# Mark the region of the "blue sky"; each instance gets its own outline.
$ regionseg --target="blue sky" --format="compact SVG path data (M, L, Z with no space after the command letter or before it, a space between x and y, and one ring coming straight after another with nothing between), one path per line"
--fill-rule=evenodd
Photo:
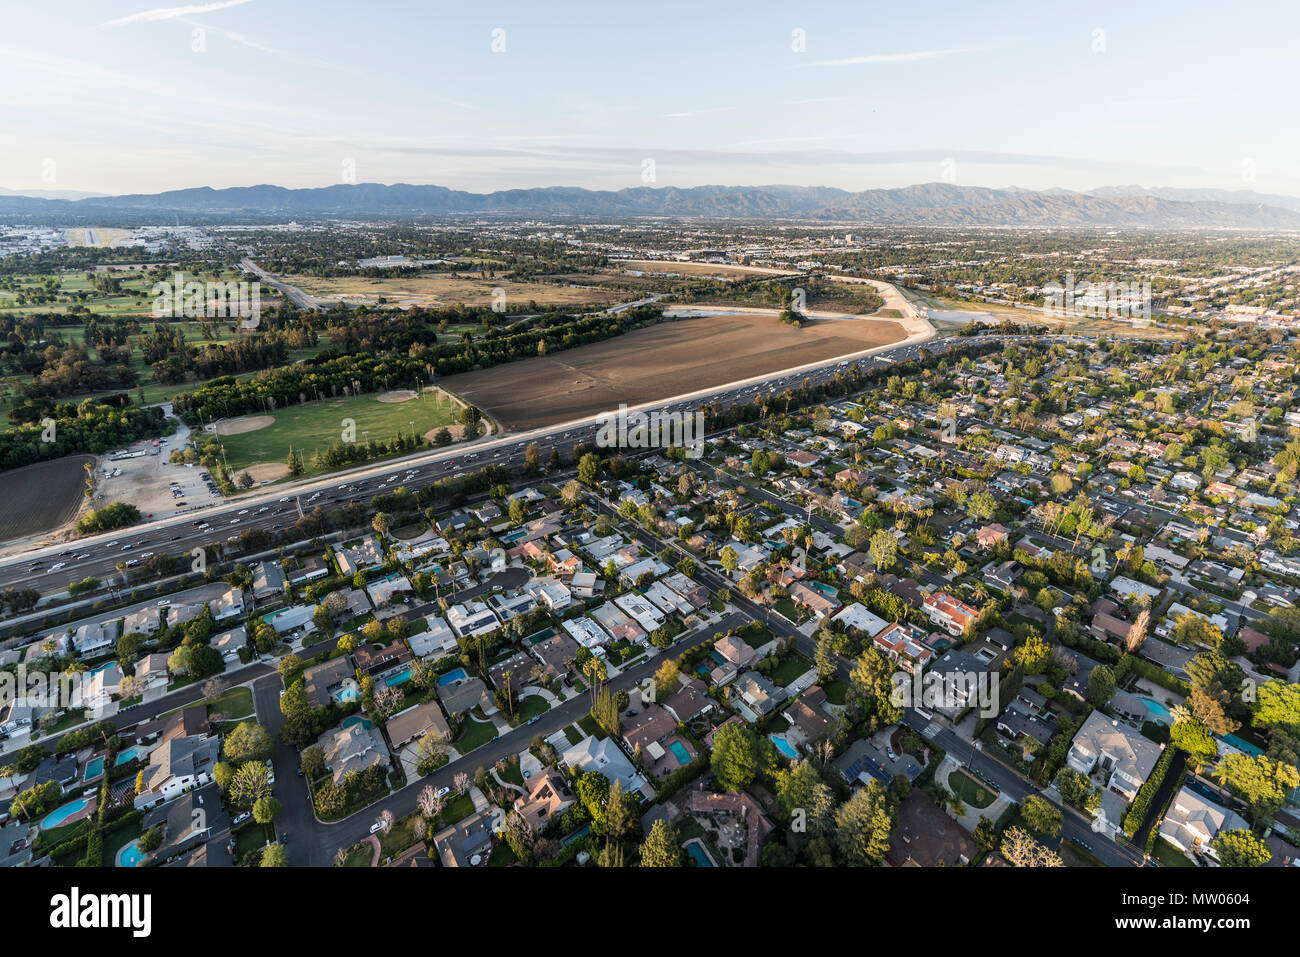
M560 184L610 189L642 185L645 160L653 160L654 186L791 183L861 189L949 179L965 185L1086 188L1131 183L1300 193L1300 125L1294 121L1294 51L1300 13L1264 3L1001 3L611 2L451 3L242 0L71 0L27 4L7 11L0 41L0 187L124 192L269 183L300 187L355 181L433 183L473 191Z

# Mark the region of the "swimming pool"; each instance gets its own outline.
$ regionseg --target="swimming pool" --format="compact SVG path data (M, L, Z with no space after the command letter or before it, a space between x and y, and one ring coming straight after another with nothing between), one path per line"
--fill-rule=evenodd
M444 686L453 682L467 678L467 672L462 668L457 668L441 676L438 680L438 686Z
M353 715L343 720L341 726L345 728L359 723L363 728L368 729L373 728L373 723L366 718L360 715Z
M384 681L389 688L404 683L410 679L411 675L411 669L409 666L389 677Z
M137 746L133 746L118 753L115 763L115 767L123 765L141 756L143 749Z
M669 745L669 749L677 759L681 765L685 765L689 764L691 760L689 752L680 741L674 741Z
M1225 734L1220 737L1224 742L1251 757L1257 757L1265 753L1257 747L1232 734Z
M339 703L344 703L356 700L359 696L359 691L355 682L349 679L340 689L332 694L332 698Z
M793 760L798 758L798 752L789 742L786 738L778 734L773 734L769 736L780 753Z
M45 830L60 826L70 817L84 810L91 803L86 797L71 802L53 811L40 822L40 829Z
M104 764L104 756L100 755L93 758L86 764L83 776L83 782L87 782L99 777L103 774Z
M1161 703L1151 698L1140 698L1143 704L1155 723L1163 724L1167 725L1171 724L1171 714L1167 707Z
M136 867L145 859L145 855L140 849L138 841L134 841L122 848L118 855L117 862L118 867L132 868Z
M701 867L711 867L715 866L713 862L698 841L693 841L686 845L686 849L696 866Z

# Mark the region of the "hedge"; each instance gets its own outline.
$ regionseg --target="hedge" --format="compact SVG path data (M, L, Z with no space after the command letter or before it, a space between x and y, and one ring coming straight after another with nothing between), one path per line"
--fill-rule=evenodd
M1146 818L1150 803L1160 787L1177 750L1172 747L1166 747L1152 772L1140 789L1126 813L1122 823L1123 829L1130 838L1135 837Z

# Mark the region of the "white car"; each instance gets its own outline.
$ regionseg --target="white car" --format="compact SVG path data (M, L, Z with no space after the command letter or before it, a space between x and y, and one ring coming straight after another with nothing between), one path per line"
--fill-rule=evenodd
M51 566L47 573L50 572L56 571L64 567L66 563L60 562Z
M376 822L371 825L369 833L373 835L381 831L384 826L382 822Z
M450 791L450 787L443 787L438 789L436 793L436 797L442 797L447 795Z

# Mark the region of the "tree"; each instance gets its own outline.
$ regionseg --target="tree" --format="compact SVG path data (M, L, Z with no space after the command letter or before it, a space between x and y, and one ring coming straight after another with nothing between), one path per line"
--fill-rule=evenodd
M263 850L260 865L262 867L288 867L287 850L284 845L276 843L268 846Z
M1032 830L1041 835L1054 837L1060 834L1063 822L1062 810L1039 795L1029 795L1021 805L1021 815Z
M833 649L833 634L827 630L823 630L818 633L815 649L815 664L819 681L824 684L833 679L836 673L838 662Z
M789 820L791 832L814 838L830 834L834 828L835 796L812 764L804 759L776 773L776 791L779 805Z
M301 455L295 450L291 443L286 462L291 477L297 477L303 474L304 468L303 461Z
M1266 843L1247 830L1241 829L1219 831L1210 844L1221 865L1227 867L1259 867L1265 865L1272 858L1272 852Z
M640 849L640 859L642 867L680 867L681 855L676 829L662 818L658 818L653 823L650 831Z
M882 572L886 572L893 567L897 559L897 539L893 533L886 529L878 529L871 537L869 545L869 553L875 568Z
M387 536L390 529L390 518L385 512L379 511L374 516L372 520L372 527L375 532L381 536Z
M594 486L599 478L601 468L600 459L593 453L588 452L581 457L578 464L578 480L588 486Z
M1010 827L1004 835L1000 850L1001 854L1013 867L1060 867L1065 866L1060 856L1035 840L1029 833L1018 827Z
M1023 643L1019 645L1013 650L1012 657L1014 663L1022 667L1025 675L1033 675L1042 674L1046 669L1052 654L1051 646L1036 632L1030 632Z
M902 717L902 709L893 701L893 678L895 667L888 657L873 644L860 655L849 674L849 693L855 703L872 711L881 725L897 723Z
M679 687L680 679L680 670L676 662L668 657L663 662L655 674L655 697L661 700L674 694Z
M730 574L734 574L738 567L739 563L739 557L733 546L727 545L720 552L719 558L724 569Z
M1278 679L1272 679L1259 687L1255 723L1273 729L1282 729L1294 737L1300 736L1300 684L1288 683Z
M224 749L226 758L231 764L240 765L251 760L263 761L271 757L273 752L273 742L268 730L251 720L242 722L225 738Z
M736 723L726 723L716 732L711 760L711 766L716 779L721 786L732 791L742 791L753 781L757 768L757 743L755 734L749 726Z
M1300 785L1300 772L1293 766L1276 761L1264 755L1251 756L1231 751L1219 763L1214 774L1229 790L1247 802L1249 812L1256 822L1267 821L1281 808L1288 793Z
M269 770L262 761L250 761L240 766L232 778L229 793L231 802L238 807L251 810L258 800L273 793Z
M272 796L264 796L254 803L252 811L254 820L258 823L263 825L271 823L279 814L282 808L281 803Z
M1113 673L1110 668L1104 665L1097 665L1090 674L1087 687L1087 697L1090 704L1097 708L1101 708L1110 701L1116 691L1116 684Z
M835 812L836 842L843 861L852 866L878 866L889 849L889 838L893 825L893 818L884 786L874 778L864 787L858 788L848 800Z

